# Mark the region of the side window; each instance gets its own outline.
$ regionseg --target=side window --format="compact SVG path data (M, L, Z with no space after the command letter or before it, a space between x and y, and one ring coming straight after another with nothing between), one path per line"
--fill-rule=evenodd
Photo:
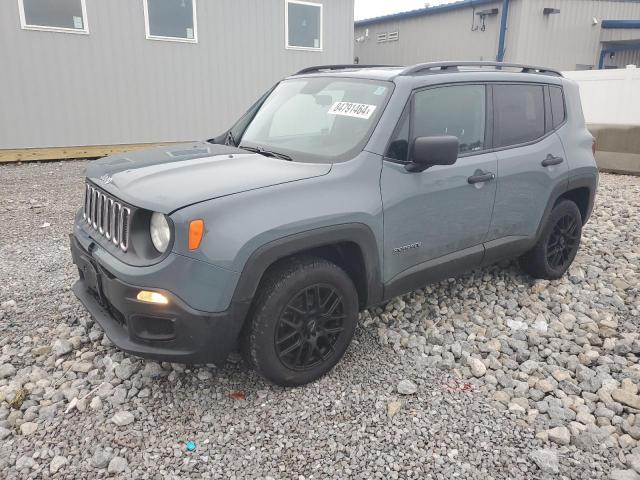
M552 124L554 129L564 122L565 118L565 107L562 89L560 87L550 86L549 90L551 102L552 117L553 121Z
M460 153L465 153L483 150L485 146L485 128L486 90L484 85L461 85L433 88L417 92L414 96L412 115L412 138L428 136L449 135L458 137L460 144Z
M494 85L493 89L494 117L494 147L501 147L520 144L532 141L543 136L545 132L544 103L543 87L539 85L532 85L515 84L511 85Z

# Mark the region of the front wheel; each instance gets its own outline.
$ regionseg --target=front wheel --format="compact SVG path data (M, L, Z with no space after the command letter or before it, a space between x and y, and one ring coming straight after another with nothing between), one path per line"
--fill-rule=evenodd
M521 258L521 264L525 271L536 278L549 279L558 279L565 273L575 258L580 244L582 227L582 220L580 212L576 204L569 200L563 200L554 207L549 216L539 239L534 248Z
M352 338L358 317L358 301L357 292L349 276L338 266L326 260L313 257L299 257L285 262L267 275L260 287L251 315L244 344L245 355L258 372L269 381L282 386L297 386L316 380L332 369L342 357Z

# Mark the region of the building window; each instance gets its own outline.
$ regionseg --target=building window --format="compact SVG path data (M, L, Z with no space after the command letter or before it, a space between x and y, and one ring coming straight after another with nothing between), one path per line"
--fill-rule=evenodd
M286 47L288 49L314 50L318 51L322 50L322 4L290 0L286 0L285 11L285 25Z
M196 0L143 0L144 4L146 39L197 43L197 29Z
M89 33L87 19L85 0L19 0L19 10L22 29L88 34Z

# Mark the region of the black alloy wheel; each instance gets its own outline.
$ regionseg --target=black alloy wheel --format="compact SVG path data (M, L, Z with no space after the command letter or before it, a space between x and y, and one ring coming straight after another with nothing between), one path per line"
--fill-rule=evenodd
M246 360L263 377L275 384L283 386L299 386L316 380L331 370L344 355L352 339L358 319L359 304L358 293L351 278L344 270L334 263L322 258L305 255L283 260L270 269L261 283L254 301L241 339L243 352Z
M315 284L301 290L288 302L280 316L274 339L276 352L281 362L287 367L294 370L304 370L312 368L322 363L335 351L334 346L344 330L343 324L345 317L343 299L341 294L332 286L325 284Z
M554 207L546 219L541 232L534 247L520 258L520 262L524 270L534 277L551 280L560 278L569 268L576 256L580 245L582 229L582 216L578 207L572 200L562 199Z
M547 243L546 254L547 260L550 266L554 269L563 270L574 256L579 244L580 238L577 220L572 215L565 215L559 219L553 227Z

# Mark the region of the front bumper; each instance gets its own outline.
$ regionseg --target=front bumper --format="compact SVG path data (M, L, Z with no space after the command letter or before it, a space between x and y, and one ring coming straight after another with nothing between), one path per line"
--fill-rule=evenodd
M217 313L203 312L192 308L171 292L162 289L131 285L119 279L102 265L71 235L71 249L73 260L78 267L80 279L72 287L74 293L104 330L109 339L123 351L143 357L172 362L197 364L208 363L223 364L229 354L235 347L249 304L232 302L226 311ZM162 293L170 300L166 306L137 301L137 294L142 288Z

